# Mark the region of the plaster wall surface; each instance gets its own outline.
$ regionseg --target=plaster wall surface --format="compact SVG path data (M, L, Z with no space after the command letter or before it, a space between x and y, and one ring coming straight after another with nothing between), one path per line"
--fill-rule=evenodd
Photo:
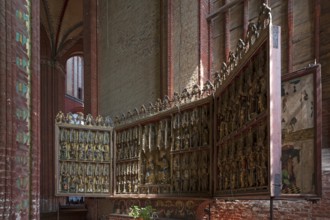
M160 0L141 0L137 1L121 0L101 0L99 3L99 37L98 42L99 68L99 100L100 114L115 116L133 109L149 102L154 102L160 95L160 18Z

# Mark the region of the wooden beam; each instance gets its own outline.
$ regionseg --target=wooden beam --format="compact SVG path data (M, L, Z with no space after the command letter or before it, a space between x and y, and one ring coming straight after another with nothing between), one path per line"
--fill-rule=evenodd
M226 11L225 14L224 24L225 28L225 40L224 44L225 48L224 47L225 51L225 57L227 62L228 60L230 49L230 16L229 11ZM225 0L225 6L229 4L228 1L230 0Z
M202 80L201 72L201 68L203 68L202 62L201 59L201 45L202 43L201 38L202 40L201 33L202 32L201 30L202 26L201 21L202 20L201 17L201 0L198 0L198 83L200 87L202 84L201 80Z
M315 60L318 64L319 63L320 55L320 0L314 0L314 50Z
M221 7L214 12L208 15L207 17L207 21L209 21L216 17L217 16L221 13L227 12L228 10L229 9L239 3L243 1L244 0L234 0L230 2L226 1L226 4Z
M173 18L173 4L172 0L168 0L168 10L167 17L168 15L167 22L167 66L168 70L167 87L167 92L169 97L172 97L174 93L174 72L173 60L172 46L173 42L172 38Z
M159 97L164 97L164 95L167 95L167 45L167 17L168 12L167 7L167 1L161 0L160 3L160 31L161 29L160 38L160 64L161 68L160 73L160 82L159 80L160 86L160 90Z
M293 68L293 59L292 55L293 39L293 0L288 0L287 7L287 17L288 23L287 21L288 27L288 33L287 38L288 36L287 60L288 60L287 67L287 71L288 73L292 72Z
M243 11L244 15L243 13L243 36L242 36L243 38L241 39L245 39L245 37L247 32L248 26L249 10L249 4L248 0L244 0Z

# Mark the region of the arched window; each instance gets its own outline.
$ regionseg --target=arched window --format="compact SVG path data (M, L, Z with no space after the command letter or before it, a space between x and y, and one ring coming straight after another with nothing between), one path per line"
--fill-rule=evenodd
M83 78L84 80L83 74L84 70L83 69L83 58L80 56L74 56L70 58L69 58L66 63L66 94L70 96L78 99L82 101L84 100L84 83Z

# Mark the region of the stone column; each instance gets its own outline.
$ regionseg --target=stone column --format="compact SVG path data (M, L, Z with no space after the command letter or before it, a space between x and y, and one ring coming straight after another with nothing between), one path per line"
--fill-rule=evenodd
M40 73L41 77L41 95L40 99L41 107L41 112L40 116L41 126L41 162L40 177L41 181L40 183L41 213L57 212L58 207L58 203L65 199L61 198L55 197L55 185L54 178L55 170L54 166L55 162L54 147L54 138L55 120L56 114L64 109L65 85L65 71L63 65L54 58L49 40L45 31L42 26L40 35L41 41L41 49L40 53L41 57Z
M84 21L84 46L83 44L84 52L84 106L85 114L91 113L95 117L98 113L98 79L97 56L97 2L99 1L84 0L84 13L83 11L84 18L83 23Z

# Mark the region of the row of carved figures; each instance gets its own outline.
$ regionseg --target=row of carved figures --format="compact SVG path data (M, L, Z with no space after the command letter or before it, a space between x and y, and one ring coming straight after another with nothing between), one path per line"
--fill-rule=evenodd
M249 51L260 36L261 32L269 26L271 19L271 12L270 14L271 9L264 3L260 9L258 20L257 23L249 23L248 28L245 39L239 39L236 47L235 51L229 51L229 58L227 62L223 62L221 66L220 72L214 72L214 84L216 88L220 88L226 81L235 69L239 64L240 62Z
M80 193L84 192L87 193L108 193L110 189L109 172L110 169L109 164L90 164L70 162L62 162L58 165L60 165L60 172L59 191L63 193Z
M139 172L139 166L138 161L132 161L134 162L118 163L116 166L116 176L122 176L129 175L127 176L133 175L137 175Z
M168 152L162 151L155 151L153 152L148 152L146 156L143 152L141 155L141 160L137 161L121 163L117 163L116 172L117 194L133 193L138 193L138 185L150 185L148 184L157 185L168 184L170 175L170 164L169 159Z
M138 175L125 175L121 176L118 176L116 182L116 193L119 194L127 194L138 193L138 186L139 184Z
M116 133L117 159L128 159L137 157L141 149L143 152L152 151L155 149L166 149L171 148L172 151L184 150L198 147L207 146L209 145L210 123L210 118L209 105L203 105L205 106L197 107L190 111L174 114L171 119L164 119L157 122L135 127L122 131Z
M167 184L169 183L170 173L170 166L171 168L170 160L169 151L162 150L162 151L155 150L153 151L148 152L144 153L141 153L140 170L140 183L143 184Z
M115 125L123 124L142 118L164 111L168 110L172 108L179 108L180 105L201 99L207 97L212 94L213 94L214 90L214 86L209 80L204 83L203 89L200 89L199 85L195 84L192 88L190 93L186 87L181 94L174 92L172 99L169 96L165 95L163 99L158 98L155 103L150 102L147 106L143 105L139 108L141 109L136 108L132 111L128 111L127 114L123 113L119 116L116 116L114 121Z
M205 105L200 107L196 108L191 111L187 111L182 113L175 114L172 119L173 136L172 150L177 150L193 148L197 147L206 146L209 144L209 140L210 126L209 127L210 119L209 105Z
M83 143L104 144L109 144L110 140L110 135L109 131L101 131L89 130L77 129L67 128L61 127L60 130L59 134L59 138L60 142L73 143Z
M66 160L85 161L106 162L110 161L110 147L109 145L87 144L65 143L61 143L60 146L60 160Z
M110 160L110 135L108 131L104 132L98 131L92 131L88 130L88 131L83 130L73 129L60 128L60 136L59 138L60 142L59 155L61 160L77 160L96 161L101 162Z
M229 135L234 131L246 125L247 123L263 113L267 110L267 87L266 82L267 80L265 72L266 65L264 55L265 49L262 48L258 56L254 57L253 61L249 63L247 67L228 88L222 95L218 106L217 115L219 127L219 131L218 140Z
M139 160L128 162L122 162L116 164L116 178L117 192L118 194L133 193L138 193L138 186L149 185L158 185L169 184L170 178L170 165L169 150L165 151L166 150L155 150L153 151L142 152Z
M138 157L140 148L136 142L134 142L129 145L125 144L121 144L118 146L117 144L117 150L116 155L117 160L129 159L133 159Z
M195 192L207 192L209 189L209 150L202 150L204 151L193 152L189 153L177 154L173 156L173 175L172 180L173 192L180 192L184 193Z
M141 161L128 162L124 163L117 163L116 172L116 190L117 194L122 194L139 193L139 187L158 186L171 186L173 192L182 193L186 193L207 192L209 189L209 151L205 150L194 152L188 152L180 154L174 154L172 160L167 151L156 151L147 153L146 155L142 154Z
M231 190L255 187L265 187L268 183L268 149L267 144L268 134L266 125L262 125L256 129L248 132L246 135L236 138L230 142L221 144L218 151L218 159L217 163L218 169L218 190Z
M99 114L95 119L91 114L87 114L86 117L82 112L74 113L68 112L70 113L64 114L64 113L60 111L56 116L55 121L57 124L84 125L90 126L105 127L111 127L113 126L113 122L110 116L106 116L105 118Z

